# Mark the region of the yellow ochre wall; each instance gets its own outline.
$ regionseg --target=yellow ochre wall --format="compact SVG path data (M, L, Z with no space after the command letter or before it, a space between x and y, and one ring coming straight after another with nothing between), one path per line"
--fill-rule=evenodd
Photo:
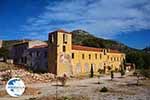
M112 69L113 70L117 69L115 68L119 69L119 68L121 64L121 63L125 57L126 56L122 53L107 53L105 56L103 52L88 51L72 50L72 53L74 53L74 58L72 59L73 73L74 74L78 74L89 73L91 69L91 64L93 64L94 73L95 72L97 72L99 68L100 69L104 69L104 66L106 66L106 69L109 65ZM89 59L89 55L91 55L91 59ZM84 59L83 60L82 55L84 55ZM97 57L96 59L96 55L97 53ZM109 59L108 57L109 55ZM115 57L115 61L114 59Z
M99 68L102 69L104 69L104 66L106 66L106 69L109 65L114 71L117 67L119 70L120 65L125 58L125 54L123 53L115 53L107 52L104 56L104 52L102 51L103 52L94 51L72 50L72 34L71 34L67 32L58 31L49 34L55 34L54 38L53 36L54 42L55 43L48 43L49 45L48 58L49 58L48 62L49 72L53 73L60 76L64 74L71 75L76 75L80 74L89 73L91 69L92 64L93 64L94 72L97 72ZM66 37L67 42L64 42L64 33ZM63 51L63 46L65 46L65 51ZM74 58L72 58L72 53L74 53ZM91 59L89 59L89 54L91 55ZM83 53L84 55L84 60L82 57ZM97 55L97 60L96 57L96 53ZM48 36L51 37L51 35ZM50 37L49 39L51 39ZM115 57L115 61L114 59Z
M59 75L63 75L64 73L67 74L71 75L72 73L71 57L71 53L72 43L72 39L71 34L65 33L65 34L67 37L67 43L64 43L63 40L63 33L59 32L58 35L58 41L57 46L58 44L57 51L57 59L58 57L57 62L57 74ZM64 45L66 49L64 53L63 51L63 47Z

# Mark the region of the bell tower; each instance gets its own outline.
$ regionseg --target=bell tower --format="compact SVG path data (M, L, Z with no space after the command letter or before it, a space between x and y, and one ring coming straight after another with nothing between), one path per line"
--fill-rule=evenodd
M54 74L59 75L68 74L68 75L72 74L71 56L72 44L72 34L63 30L59 30L49 33L48 46L48 66L49 72L53 73Z

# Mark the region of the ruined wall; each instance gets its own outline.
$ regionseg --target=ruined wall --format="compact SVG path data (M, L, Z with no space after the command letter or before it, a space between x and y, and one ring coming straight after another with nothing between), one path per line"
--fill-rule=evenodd
M47 45L47 43L39 40L31 40L33 41L29 41L29 47L27 48L31 48L35 46L43 45Z
M2 48L2 45L3 41L1 39L0 41L0 48Z

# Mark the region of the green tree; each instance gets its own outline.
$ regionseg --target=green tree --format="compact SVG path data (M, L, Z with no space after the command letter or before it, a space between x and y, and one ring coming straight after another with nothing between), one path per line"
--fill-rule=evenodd
M9 55L9 53L8 49L2 47L1 49L0 47L0 57L4 57L4 59L7 59Z
M129 52L128 54L127 52L126 60L127 58L127 62L132 63L134 63L135 64L137 69L140 69L144 67L145 62L143 58L143 54L140 52Z
M150 69L150 53L143 53L143 57L144 63L143 68L146 69Z
M96 38L89 38L82 41L82 43L83 45L91 47L104 48L105 47L102 41L101 41Z
M91 77L95 76L94 75L93 65L92 64L91 69L90 74L91 72L90 77Z

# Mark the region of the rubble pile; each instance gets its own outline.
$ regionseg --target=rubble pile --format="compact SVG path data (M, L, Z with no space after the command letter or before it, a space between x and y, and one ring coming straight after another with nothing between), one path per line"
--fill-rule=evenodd
M14 78L13 77L21 78L25 83L32 83L37 82L35 83L40 82L38 83L43 82L49 82L53 80L54 78L54 74L48 73L41 74L33 73L30 72L23 69L18 69L20 70L11 70L1 71L0 74L0 81L7 81L10 77Z

